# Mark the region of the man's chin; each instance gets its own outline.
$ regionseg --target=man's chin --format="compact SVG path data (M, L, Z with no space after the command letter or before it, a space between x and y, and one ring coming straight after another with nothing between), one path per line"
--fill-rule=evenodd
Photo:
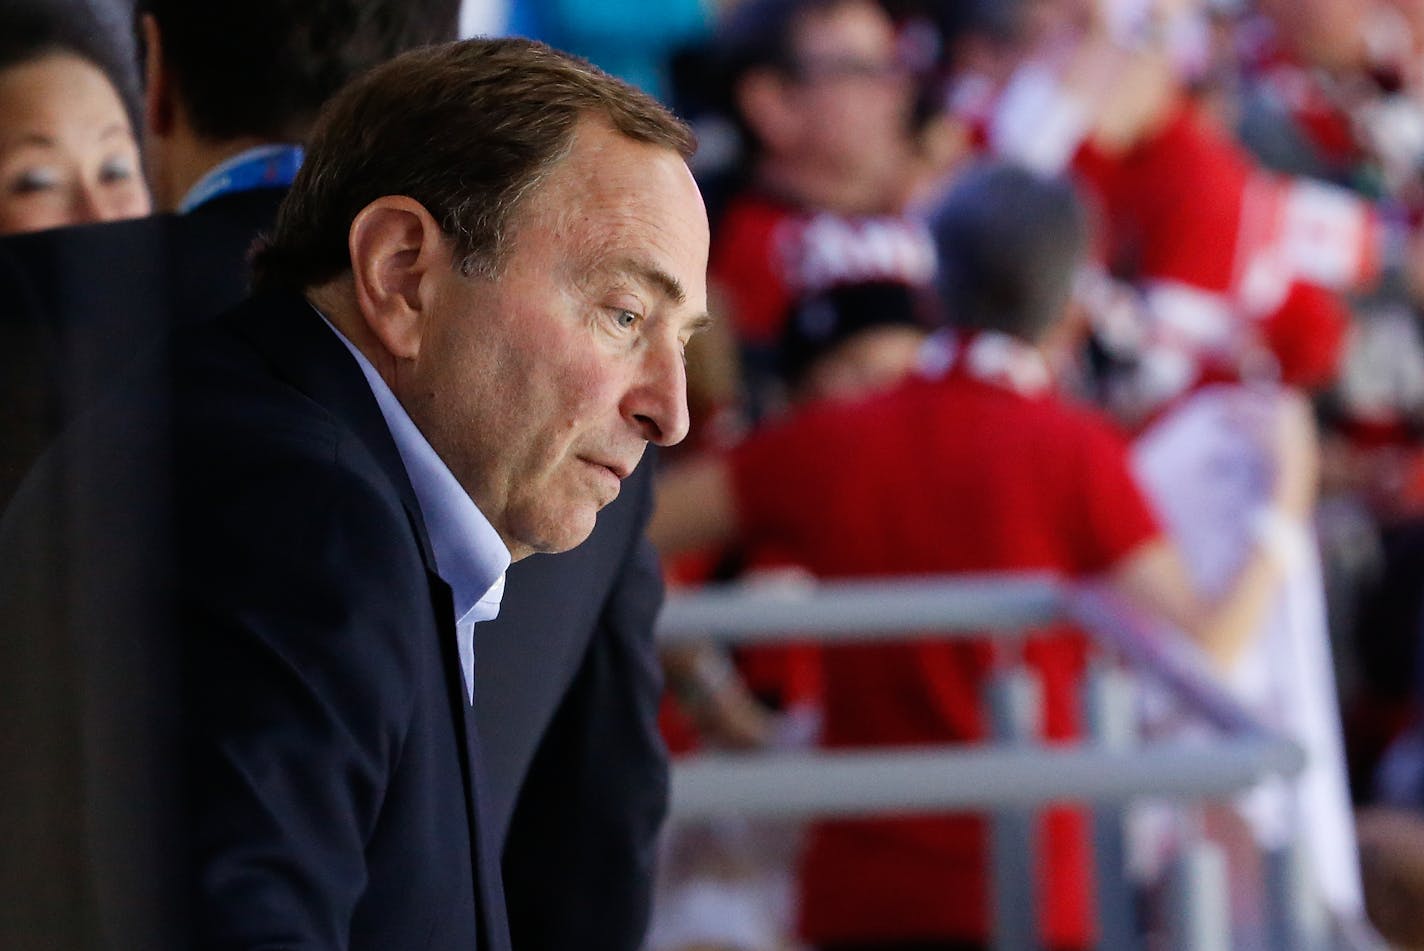
M577 511L568 513L564 518L548 522L538 531L529 533L527 545L530 554L534 552L555 554L573 549L585 541L592 533L595 526L597 511L603 507L599 505L581 508Z

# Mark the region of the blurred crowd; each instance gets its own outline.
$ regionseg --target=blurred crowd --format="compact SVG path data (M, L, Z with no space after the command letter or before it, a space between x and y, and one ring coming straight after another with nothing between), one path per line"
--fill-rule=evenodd
M575 52L667 99L699 132L695 167L712 221L711 279L719 323L686 354L693 437L663 460L653 533L673 582L795 583L798 578L1046 569L1067 578L1101 578L1174 625L1213 677L1308 748L1312 766L1298 788L1297 828L1280 830L1289 808L1268 796L1239 806L1239 820L1264 842L1311 827L1320 894L1342 916L1365 910L1400 943L1424 941L1413 907L1424 887L1424 730L1420 723L1424 499L1424 3L1416 0L766 0L568 3L515 1L495 11L466 4L466 27L519 31ZM674 831L650 941L654 948L983 948L988 940L984 824L972 816L822 823L807 831L727 826ZM1090 652L1081 631L1043 631L1011 660L988 643L668 651L664 732L675 751L981 742L987 731L979 693L994 670L1021 659L1044 679L1043 737L1067 743L1083 733L1077 697ZM0 234L140 216L186 199L163 179L145 184L136 119L140 94L160 102L161 82L139 90L127 17L88 4L26 2L0 6ZM1045 819L1045 945L1085 949L1094 939L1084 818L1062 809Z
M1424 804L1417 736L1423 463L1419 438L1424 356L1418 317L1424 214L1424 7L1406 0L1282 2L743 2L719 10L706 39L670 59L671 95L702 136L699 171L713 221L712 278L722 330L688 353L695 444L666 461L653 533L678 581L923 574L942 571L1049 570L1067 577L1103 577L1184 632L1213 677L1307 747L1314 765L1295 794L1312 831L1319 890L1333 910L1395 921L1381 896L1418 866L1397 825ZM1000 660L986 643L971 647L680 649L665 659L674 696L664 717L675 747L881 746L981 741L980 691ZM783 935L826 947L977 947L987 940L984 829L970 818L816 824L780 877ZM1080 830L1064 815L1047 825L1045 943L1080 948L1091 941ZM1042 728L1049 742L1081 735L1082 645L1067 631L1032 642L1024 658L1046 684ZM729 898L702 884L673 890L683 918L667 923L667 946L690 942L698 912L725 925ZM1238 810L1262 844L1286 834L1292 805L1264 796ZM1082 246L1051 193L1050 184L1080 205ZM730 947L759 947L747 926L721 930ZM756 830L742 832L746 850L766 851ZM1352 871L1363 853L1366 887Z

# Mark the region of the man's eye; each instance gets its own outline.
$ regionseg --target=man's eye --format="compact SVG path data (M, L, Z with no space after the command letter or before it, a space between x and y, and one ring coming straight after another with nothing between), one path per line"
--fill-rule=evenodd
M641 319L641 316L635 312L622 308L614 310L614 318L619 327L626 329L630 329L636 326Z

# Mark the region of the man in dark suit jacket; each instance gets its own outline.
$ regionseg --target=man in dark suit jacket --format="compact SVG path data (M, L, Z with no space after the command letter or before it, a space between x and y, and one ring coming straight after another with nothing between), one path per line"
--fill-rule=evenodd
M521 951L569 947L631 949L639 945L647 920L654 840L666 803L666 758L655 724L660 681L650 633L662 588L653 553L641 539L651 495L649 462L630 475L588 540L567 556L533 558L512 567L500 617L482 626L477 706L489 771L490 834L503 848L512 933ZM0 506L58 426L109 388L139 345L175 322L210 317L240 299L247 287L245 258L256 234L269 228L286 184L281 180L210 195L183 214L0 240L0 333L12 342L0 354L0 389L15 390L0 406ZM352 11L285 0L203 6L154 0L143 5L148 46L147 130L161 207L175 208L204 183L211 166L256 146L302 138L311 112L345 71L407 45L443 36L453 27L455 4L441 0L396 4L382 17L355 15L382 4L352 0ZM61 850L89 861L51 874L67 887L48 890L51 903L20 903L11 907L78 929L86 919L71 914L80 894L125 895L100 906L139 905L125 889L133 882L139 820L132 819L121 849L102 843L118 831L81 819L81 803L71 803L70 821L91 831ZM111 769L98 797L114 804L153 797L154 778L142 772L131 729L113 756L102 756L115 701L93 703L85 719L59 740L111 764L127 752L127 782L118 782ZM45 804L43 824L10 809L15 825L54 828L53 776L30 800ZM148 646L124 664L130 685L160 676ZM15 876L35 878L37 866L30 860L0 871L0 892L16 894ZM47 697L31 661L12 669L26 671L26 692L9 694L19 709L22 696ZM259 90L240 77L245 60L262 61ZM83 585L72 577L54 599L73 606ZM111 629L69 619L88 637ZM107 853L128 853L121 865L101 859ZM321 48L299 48L313 36L325 37Z
M551 394L538 389L537 396L549 398L543 401L537 400L527 406L519 401L512 401L507 414L501 414L500 425L488 427L490 430L503 430L501 439L495 446L506 446L511 428L503 424L503 416L523 417L525 413L531 413L537 421L542 413L544 414L544 428L537 427L531 433L525 433L525 441L515 440L515 443L521 444L529 452L524 461L528 464L522 468L514 467L511 471L503 471L496 464L499 458L494 458L493 463L485 460L504 475L483 487L495 504L490 506L499 511L502 503L507 517L503 525L511 533L507 535L501 530L501 538L506 538L506 541L514 540L510 547L521 553L535 547L550 547L551 548L567 547L591 527L591 511L586 511L591 498L592 501L607 501L608 493L622 475L627 475L636 457L629 450L631 446L626 434L618 437L618 446L595 446L604 456L590 459L579 456L557 460L557 466L546 468L539 462L540 452L537 447L552 441L558 443L562 426L562 414L569 408L560 404L560 400L552 398L561 395L562 403L582 403L582 396L587 396L587 394L577 392ZM670 307L680 313L686 309L686 300L698 300L698 290L701 288L701 275L695 273L699 266L688 266L689 259L695 258L695 251L688 253L689 250L678 244L679 253L674 254L678 269L685 273L679 275L682 284L690 290L681 290L677 281L669 283L667 268L655 268L654 270L644 270L644 263L638 263L637 269L628 270L628 263L621 259L611 264L621 275L631 275L629 288L618 290L624 298L632 297L627 303L634 306L614 306L614 303L624 304L620 299L619 302L601 304L602 312L608 313L608 317L603 317L612 325L600 331L611 337L618 337L619 343L626 338L629 343L637 343L635 347L639 352L647 355L638 357L639 362L646 363L655 358L658 366L644 370L644 375L656 372L656 380L643 380L635 384L631 380L621 380L628 386L627 392L618 397L619 419L623 419L625 428L637 431L639 440L670 441L680 435L682 427L685 427L685 410L681 409L681 404L668 400L669 389L668 382L676 377L676 386L670 388L679 390L679 384L681 384L681 367L675 367L669 371L668 352L674 352L680 346L686 331L692 326L692 319L671 320L661 314ZM189 569L188 579L194 578L194 574L191 573L198 570L195 566L205 562L200 558L188 558L189 551L241 551L241 544L211 546L211 541L217 532L199 531L195 537L189 538L188 525L202 524L201 518L188 518L187 505L189 504L187 500L224 498L228 503L224 503L225 511L234 506L241 510L241 490L252 480L239 480L232 484L217 475L211 475L212 471L222 470L223 466L208 466L208 464L198 464L190 469L188 466L179 467L179 486L186 491L178 491L179 503L185 506L179 510L179 525L185 529L179 537L185 544L181 551L184 556L184 565ZM234 436L231 430L225 436L217 437L211 443L202 443L195 434L209 429L206 426L188 427L187 419L191 414L185 406L179 415L182 425L178 429L179 462L193 458L194 460L209 460L221 453L222 447L227 446L229 452L238 458L245 458L249 453L233 452L249 446L249 439L253 450L251 454L259 459L273 456L271 446L262 446L261 438L256 438L256 433L246 433L236 441L236 445L229 443L228 437ZM622 624L618 616L631 614L635 618L644 621L651 616L652 607L645 597L640 603L636 599L626 604L612 604L602 617L603 624L614 625ZM201 725L224 722L224 713L239 708L235 696L231 696L232 702L213 705L205 694L198 704L198 721ZM353 310L349 295L325 302L333 322L345 334L350 328ZM231 878L234 883L238 884L238 895L245 894L245 874L251 871L251 864L243 864L261 855L261 845L253 843L246 848L236 848L236 842L232 844L238 854L238 866L245 870ZM214 399L214 390L211 389L214 383L201 383L202 380L208 380L211 373L193 375L181 378L192 382L192 392L204 394L204 399L198 400L198 406L221 406L222 399ZM598 592L598 588L606 591L621 591L630 580L621 577L629 572L610 572L598 581L591 588ZM661 810L661 784L654 783L654 792L649 793L644 802L657 803L652 809L644 809L644 817L652 817L653 820ZM561 494L555 491L552 499L547 494L525 491L527 481L543 484L545 488L555 488L555 490L577 490L577 498L568 497L568 493ZM645 550L638 558L633 558L637 550L634 544L628 543L621 552L622 556L639 565L639 571L646 572L648 561ZM387 928L394 928L406 935L402 928L409 928L413 922L399 915L381 915L380 919ZM235 402L232 416L218 413L218 421L226 420L228 423L247 416L251 407ZM261 928L263 923L262 915L237 915L229 919L232 923L253 923L251 926ZM336 922L347 920L342 916L347 909L338 903L334 911L323 905L323 915ZM216 583L208 591L217 602L233 596L224 586ZM424 223L431 235L434 235L434 225L428 213L423 216L412 212L412 209L404 209L408 219L410 215ZM235 896L231 893L221 893L212 908L241 907L241 901L236 905L229 905L229 900ZM464 451L463 443L448 435L451 456L459 458L461 451ZM360 935L376 934L366 929L368 923L361 918L364 913L357 913L352 921L352 927L360 924ZM568 387L600 382L600 380L588 380L575 374L568 378ZM615 147L624 147L626 152L635 140L628 140L627 142L621 140L612 141L608 149L600 149L600 151L619 151ZM252 513L252 518L243 518L233 523L249 530L256 524L256 511ZM244 663L231 663L231 662L222 663L217 665L224 672L244 670ZM234 332L245 318L239 316L238 319L225 319L224 326L228 332ZM514 383L523 383L524 380L538 380L537 374L521 373L519 376L507 380L513 386ZM632 722L639 723L645 736L651 736L645 716L639 715L631 717ZM429 417L419 426L420 431L426 430L426 427L439 427L441 416ZM497 390L496 393L485 393L480 402L487 405L504 395L503 390ZM192 485L217 485L222 491L198 491L198 493L191 491ZM258 365L271 369L268 364L275 363L272 359L254 363L245 359L244 366L249 370ZM324 250L325 258L320 261L322 268L330 268L334 260L329 248ZM660 330L655 347L652 343L637 343L643 340L651 342L653 335L641 327L653 327ZM484 470L465 459L460 462L468 467L468 473L481 473ZM229 789L229 787L238 787L244 786L244 783L216 783L215 789ZM285 383L296 383L296 389L303 390L298 376L283 377ZM297 487L289 491L284 488L281 494L292 498L301 498ZM390 795L390 776L376 778L386 780L386 784L375 783ZM231 857L234 852L231 848L218 848L218 856ZM599 392L597 395L604 401L612 400L617 394ZM195 454L194 446L209 446L212 456L208 456L208 450ZM300 207L291 220L297 223L292 227L300 229ZM238 390L252 382L240 374ZM231 577L232 573L229 569L222 569L214 577ZM688 194L681 195L682 211L685 213L688 204ZM551 430L549 413L561 422ZM388 165L381 170L393 175L400 171ZM680 225L678 229L665 229L669 233L676 232L686 232L688 229ZM184 349L184 360L192 360L192 350ZM404 188L407 194L419 194L419 188ZM252 320L253 323L261 323L258 316L246 315L245 319ZM372 907L386 908L386 901L377 901ZM275 437L279 444L285 436L282 436L282 429L278 427L278 437ZM470 494L479 499L480 484ZM298 507L291 514L305 513L306 507ZM572 469L579 476L573 479L565 470ZM209 655L205 651L198 651L199 661ZM214 921L214 915L204 914L204 921ZM214 374L218 380L226 379L224 372ZM309 856L300 856L298 858L292 858L293 864L300 866L298 858L308 858ZM285 841L289 837L275 836L272 841ZM373 861L369 853L362 857L362 861ZM284 811L273 806L273 814L282 814ZM389 214L374 215L377 219L387 219ZM322 274L328 284L335 277ZM656 246L655 250L666 253L665 246ZM246 843L246 833L235 833ZM293 799L305 802L306 796L295 796ZM674 332L665 331L664 327L676 326ZM480 130L483 138L488 138L488 130ZM692 228L693 245L695 245L696 228ZM296 282L289 286L307 286L306 283ZM316 887L316 891L329 896L330 893ZM632 519L632 522L641 521L641 513ZM429 188L429 182L417 182L417 184ZM215 428L216 433L225 433L221 426ZM580 493L591 493L590 498L582 498ZM441 201L449 201L450 195L441 196ZM674 305L665 306L666 300L674 300ZM632 645L621 645L618 649L628 649L631 648ZM221 814L232 814L235 810L223 810ZM632 360L631 356L618 358L627 363L627 360ZM224 876L221 873L214 876L220 882ZM637 134L648 135L645 127ZM323 703L322 709L336 709ZM262 800L263 806L272 806L267 800ZM365 438L357 438L357 443L365 443ZM216 564L224 564L221 558L215 559ZM198 671L201 673L204 665L198 663ZM281 246L281 231L279 231L278 246ZM640 587L646 591L645 578ZM370 339L362 340L365 345L370 345ZM490 248L478 249L478 251L490 252ZM262 679L253 675L253 683ZM301 466L292 467L300 474ZM331 924L325 918L322 920L323 925ZM459 280L478 280L478 278L462 278ZM225 661L230 661L221 651L218 656L224 656ZM363 893L362 902L370 899ZM322 829L322 826L312 826L313 830ZM439 128L446 128L444 122L440 122ZM369 878L370 883L375 883L376 877ZM288 324L295 327L298 319ZM206 366L206 370L214 370L214 366ZM269 867L271 863L262 863L262 867ZM497 196L487 196L492 202ZM494 518L494 524L500 524L500 520ZM349 880L343 878L343 884L349 884ZM441 222L449 222L449 219L441 218ZM605 347L608 342L598 340ZM221 871L221 863L214 867ZM431 438L431 443L436 444L436 438ZM281 480L276 481L276 485L283 485ZM655 749L655 738L650 740ZM257 813L266 814L266 811L261 809ZM350 376L350 367L347 367L347 376ZM296 430L303 430L305 427L297 426ZM321 915L312 914L312 920ZM681 182L684 185L691 185L691 182ZM580 675L581 682L588 680ZM208 417L198 417L206 422ZM468 149L470 142L463 142ZM393 148L393 152L399 152L399 148ZM599 426L607 426L607 420ZM519 479L513 476L523 473ZM573 504L582 498L581 504ZM188 588L195 587L189 581ZM326 850L323 847L322 854L326 856ZM221 362L218 363L218 369L222 369ZM186 390L184 404L188 399ZM368 808L370 803L362 800ZM378 165L374 160L369 165ZM353 235L355 235L355 226L352 226ZM324 223L330 227L330 220ZM397 342L397 346L403 346L403 343ZM201 513L201 507L194 509ZM319 665L325 671L326 665ZM461 484L467 483L462 477ZM577 657L578 651L571 652ZM331 933L336 935L339 928ZM666 149L662 149L662 154L666 154ZM463 157L459 161L469 161ZM518 396L511 392L508 396ZM600 433L600 438L608 435ZM246 576L238 572L240 578ZM564 160L571 162L573 157ZM328 872L331 868L323 866ZM332 248L340 245L333 243ZM358 276L361 268L356 269ZM679 161L679 167L685 172ZM396 366L402 366L398 360ZM548 592L545 592L545 598L548 598ZM679 202L672 202L675 207ZM606 363L609 355L605 354ZM199 676L199 681L206 682ZM215 730L223 735L222 730ZM551 873L558 873L551 868ZM429 172L429 162L426 163ZM553 478L553 475L558 475L558 478ZM446 154L447 158L454 158ZM365 908L366 905L360 905L360 907ZM443 458L446 454L440 453ZM416 539L419 540L419 531ZM540 194L540 192L535 192L535 194ZM705 231L703 231L703 236L705 236ZM261 488L261 483L259 483L259 488ZM449 663L449 658L447 658L447 663Z

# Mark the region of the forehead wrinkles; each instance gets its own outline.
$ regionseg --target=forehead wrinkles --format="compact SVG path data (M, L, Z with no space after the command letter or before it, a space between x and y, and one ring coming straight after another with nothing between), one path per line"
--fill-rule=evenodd
M685 273L693 256L705 270L705 220L700 199L682 160L666 150L618 137L600 140L600 130L579 129L594 139L578 140L568 156L551 170L542 188L529 199L521 223L525 238L555 253L547 264L581 284L609 275L638 276L639 271L660 270L678 279L691 292L698 290L705 275ZM698 252L699 234L704 248Z
M584 197L560 208L546 218L544 226L551 229L550 235L562 245L559 266L570 268L581 282L627 277L639 284L648 284L644 274L654 271L671 271L676 258L675 236L670 232L670 222L641 195L630 189L620 194Z

